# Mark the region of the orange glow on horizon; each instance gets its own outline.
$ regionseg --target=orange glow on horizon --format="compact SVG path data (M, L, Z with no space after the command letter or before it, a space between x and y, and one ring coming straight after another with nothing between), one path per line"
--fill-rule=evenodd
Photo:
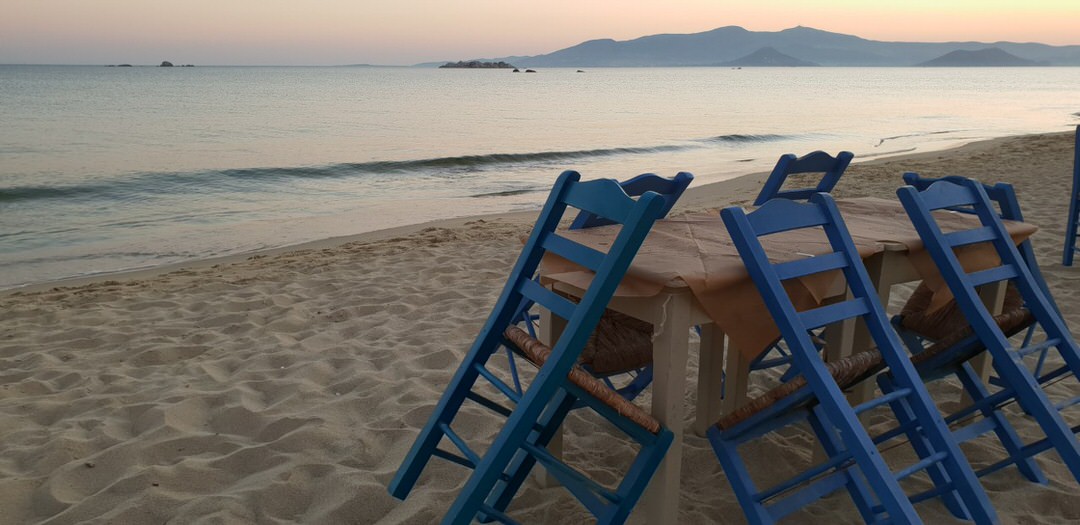
M408 64L439 60L544 54L598 37L625 40L658 33L693 33L735 24L754 31L776 31L799 25L876 40L895 41L927 41L1038 42L1056 45L1080 44L1075 25L1080 18L1080 3L1073 0L1033 0L1021 3L1009 0L953 0L946 4L931 0L884 1L836 0L807 3L794 0L765 0L753 3L706 0L681 0L663 4L642 0L575 2L556 0L540 3L520 3L491 0L461 0L452 3L427 0L326 0L312 4L277 0L189 0L182 2L149 2L133 0L96 0L92 2L9 2L0 21L0 63L156 63L162 60L201 64L344 64L355 63Z

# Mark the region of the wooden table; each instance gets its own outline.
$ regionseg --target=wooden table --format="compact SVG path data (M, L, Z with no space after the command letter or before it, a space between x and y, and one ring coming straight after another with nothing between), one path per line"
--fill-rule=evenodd
M700 357L694 430L700 436L726 412L744 401L751 354L740 352L730 339L742 325L715 316L717 309L709 304L716 296L703 295L691 276L679 276L658 284L647 293L617 292L608 307L654 324L653 359L652 414L675 434L673 443L645 493L643 510L649 524L676 523L678 518L686 377L690 328L701 326ZM891 285L921 279L917 266L927 264L922 245L898 202L879 199L852 199L837 201L880 297L887 306ZM721 268L740 278L712 279L728 290L742 286L744 295L749 278L734 248L718 216L692 216L696 228L721 237L707 244L694 233L695 241L680 249L696 251L689 258L699 257L707 275ZM665 258L648 249L655 233L686 228L686 217L657 222L627 276L670 276ZM852 321L844 322L830 334L829 360L870 346L869 334ZM545 266L541 275L544 283L556 290L580 297L589 282L581 276ZM560 320L542 309L540 338L552 346L563 328ZM560 233L578 242L603 249L604 232L599 228ZM1010 223L1010 233L1022 240L1034 231L1033 225ZM724 397L720 381L726 367L728 395ZM842 294L843 288L817 292L826 296ZM763 308L759 313L771 324L770 316ZM999 305L1001 292L989 295ZM728 341L725 364L725 334ZM611 227L609 237L614 237L615 230ZM873 215L866 214L868 204ZM963 222L971 217L957 217Z

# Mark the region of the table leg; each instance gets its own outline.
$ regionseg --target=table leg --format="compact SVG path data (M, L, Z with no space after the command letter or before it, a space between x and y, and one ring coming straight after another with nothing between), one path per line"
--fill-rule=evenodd
M683 432L684 404L692 296L688 292L671 295L666 305L662 322L654 325L659 332L653 338L654 371L652 413L662 424L674 433L673 443L653 477L644 495L646 522L652 525L673 524L678 522Z
M713 322L701 326L701 334L699 352L699 361L696 418L693 428L696 435L705 436L709 427L716 423L725 412L722 405L724 394L723 390L724 364L724 333Z
M538 339L546 345L553 348L566 326L566 320L553 314L545 308L540 308L540 320L537 333ZM561 486L557 479L549 473L542 467L533 470L533 475L541 487L548 488ZM563 430L561 426L548 445L547 450L557 458L561 458L563 451Z
M723 414L731 413L746 403L749 379L749 369L751 360L742 355L741 351L729 342L725 357L722 409Z
M898 279L895 274L899 272L899 266L905 263L904 256L899 252L886 250L864 261L871 283L877 291L879 301L887 311L891 292L891 285ZM870 333L865 323L860 320L855 322L852 345L846 356L853 352L866 350L876 346ZM854 387L848 399L854 404L860 404L869 400L873 397L875 385L874 381L865 381Z
M980 297L984 304L991 313L995 315L1001 313L1003 306L1007 285L1006 280L1001 282L988 284L979 288L978 292ZM976 374L986 383L992 369L992 362L989 352L983 352L970 360L969 362ZM962 395L961 402L965 406L970 404L972 401L965 391Z

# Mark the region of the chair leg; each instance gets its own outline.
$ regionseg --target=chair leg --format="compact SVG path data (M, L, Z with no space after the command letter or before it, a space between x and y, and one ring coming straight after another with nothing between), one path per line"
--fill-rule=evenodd
M899 399L889 403L900 427L906 428L906 434L911 445L920 459L924 459L932 455L934 451L931 445L916 422L915 416L905 398ZM955 516L962 519L970 519L970 514L955 490L951 490L941 495L945 507ZM927 473L936 487L947 486L951 482L943 466L939 463L927 467ZM890 393L897 389L888 374L881 374L878 378L878 383L883 392Z
M456 415L479 376L479 372L476 365L482 365L492 353L481 346L477 346L470 351L455 374L436 407L434 413L420 433L389 486L389 491L392 496L399 499L406 499L445 434L444 425L449 425Z
M717 456L740 505L749 522L753 525L773 523L775 521L764 506L753 496L758 492L737 450L738 444L721 438L721 431L713 425L707 432L707 436L714 451Z
M892 368L891 375L892 389L911 389L911 394L905 397L903 410L897 413L922 422L921 435L929 450L945 455L938 464L944 471L941 475L947 480L951 480L954 494L961 500L969 518L976 523L997 523L997 516L975 473L967 462L948 428L932 402L913 366L908 362L905 366ZM936 484L941 478L936 476L934 468L930 468L929 473ZM913 446L919 441L913 440Z
M1069 215L1067 220L1065 240L1063 255L1063 266L1072 266L1075 253L1077 249L1076 245L1078 234L1078 229L1080 229L1080 188L1075 188L1072 190L1076 193L1071 197Z
M1024 366L1020 359L1012 359L1012 355L1000 356L994 355L993 363L1000 377L1015 390L1017 398L1023 408L1036 419L1050 442L1071 472L1076 480L1080 480L1080 444L1077 440L1076 436L1050 401L1041 387Z
M829 396L818 396L826 419L832 421L842 438L847 450L850 450L860 469L880 501L891 520L898 523L916 523L920 521L910 501L901 488L863 427L854 411L849 405L841 391L834 385L828 385L830 390L835 389Z
M993 429L1009 456L1013 459L1022 475L1029 481L1045 485L1049 482L1032 457L1025 457L1022 451L1023 446L1015 430L1000 411L991 407L986 407L981 410L983 417L994 421ZM965 363L955 372L966 392L973 402L977 402L989 396L989 393L974 370Z
M828 458L833 458L845 452L842 447L842 442L836 434L833 426L825 417L819 406L813 408L808 417L808 421L822 446ZM874 504L873 497L868 488L852 469L845 469L844 474L847 479L846 488L864 520L869 524L877 519L873 510Z
M535 457L523 450L519 450L517 454L506 471L506 480L498 483L488 498L488 504L497 510L505 512L510 503L536 463ZM544 449L559 431L560 427L568 414L576 405L577 399L564 390L560 390L549 405L538 423L539 429L529 434L528 442ZM479 521L484 522L490 521L482 517Z

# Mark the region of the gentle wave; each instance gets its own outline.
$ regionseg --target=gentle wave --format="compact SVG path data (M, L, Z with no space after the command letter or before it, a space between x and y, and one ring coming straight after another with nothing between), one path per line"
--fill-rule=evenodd
M942 131L937 131L899 135L881 138L875 147L879 147L887 141L903 138L907 138L927 136L947 134L962 132L967 130L940 130Z
M274 182L298 179L343 178L364 175L421 173L450 174L489 169L500 166L527 164L544 164L604 157L674 152L705 147L701 143L727 143L732 144L781 140L789 137L778 135L757 135L731 134L706 138L686 143L640 147L625 147L579 150L456 156L398 161L379 161L359 163L346 163L318 166L248 168L195 172L155 172L134 174L125 178L99 182L61 186L30 185L0 188L0 202L8 203L48 199L95 199L103 197L121 199L155 195L202 193L226 191L251 191L247 181Z
M773 134L729 134L700 139L701 142L714 143L739 143L762 142L770 142L796 138L792 136Z

